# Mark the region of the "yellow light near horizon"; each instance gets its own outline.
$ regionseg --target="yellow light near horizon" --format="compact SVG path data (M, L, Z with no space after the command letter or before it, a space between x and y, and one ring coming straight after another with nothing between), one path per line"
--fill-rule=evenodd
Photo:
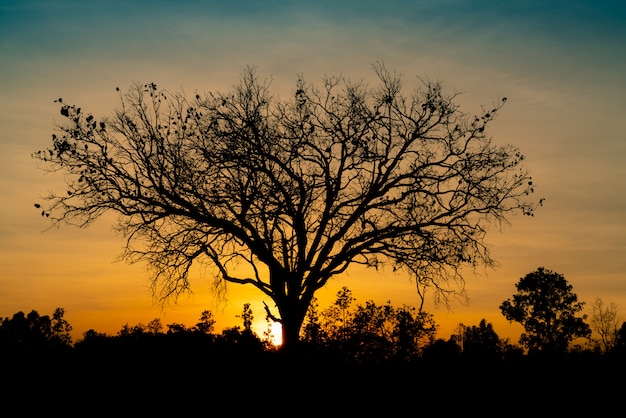
M282 345L282 326L281 324L277 322L273 322L271 325L271 340L274 345L278 347L278 346Z

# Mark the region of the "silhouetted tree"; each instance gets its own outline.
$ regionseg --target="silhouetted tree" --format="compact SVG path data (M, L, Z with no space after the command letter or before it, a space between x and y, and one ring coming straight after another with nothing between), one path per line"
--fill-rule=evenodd
M226 282L254 286L275 303L283 333L283 348L297 343L302 322L316 291L354 264L373 268L386 261L414 276L418 288L436 288L439 301L464 290L460 266L494 263L484 242L488 226L505 221L512 211L531 215L536 205L526 199L533 190L532 180L520 164L525 157L514 146L493 144L487 133L487 126L497 116L505 98L474 116L463 114L455 100L457 94L444 94L442 84L428 81L410 95L404 95L401 77L376 64L374 69L379 82L375 87L337 77L326 77L320 89L299 78L291 100L280 100L269 93L269 84L259 80L253 68L247 68L232 91L188 98L182 93L167 94L153 83L133 85L127 94L120 93L120 106L111 117L100 120L76 106L57 100L65 122L52 137L52 147L32 154L47 170L63 172L68 188L48 196L50 207L36 206L55 223L63 222L85 227L109 210L121 215L118 227L128 238L123 256L131 262L146 261L153 269L153 293L162 302L189 289L188 274L193 263L200 262L216 268L215 291L221 291Z
M352 291L345 286L337 292L335 300L332 305L322 311L320 317L317 337L319 342L323 342L326 345L331 344L337 346L342 346L348 335L348 328L352 319L353 313L350 308L355 299L352 295Z
M254 318L253 312L249 303L245 303L243 306L242 314L237 316L243 320L243 330L238 326L225 328L217 338L218 343L238 352L255 353L262 352L265 347L264 343L252 329L252 322Z
M425 346L433 342L437 327L432 315L409 306L394 308L389 300L385 305L378 305L373 300L366 301L365 305L358 304L354 310L350 309L354 299L351 290L344 286L337 294L337 298L333 304L319 315L317 313L317 303L311 307L303 330L315 330L315 340L311 339L307 333L302 339L319 348L330 349L335 353L352 362L361 363L383 362L392 359L405 361L417 357Z
M202 312L199 322L195 325L195 329L199 332L203 334L211 334L213 333L216 321L213 314L210 310L206 310Z
M349 349L353 351L357 360L369 362L395 359L405 361L418 357L422 349L433 342L437 327L432 315L409 306L394 308L389 300L385 305L378 305L372 301L368 301L363 305L358 305L351 317L349 328Z
M72 345L72 338L70 334L72 327L67 320L64 319L65 310L59 307L54 310L52 320L52 331L53 339L57 340L61 345L70 346Z
M245 303L243 306L243 310L241 315L238 317L242 318L244 331L245 332L251 333L252 331L252 325L254 318L253 312L250 306L250 303Z
M617 337L615 346L613 349L613 351L617 352L623 355L626 355L626 322L622 322L621 326L619 329L617 333Z
M155 318L148 323L145 328L145 332L149 333L150 334L161 334L163 330L163 326L160 318Z
M462 333L462 352L463 356L476 359L500 359L502 355L502 343L499 337L493 328L492 323L487 323L485 319L482 319L478 326L465 326L461 323Z
M143 323L139 323L134 325L130 325L127 323L122 326L122 328L118 331L117 336L121 339L129 342L134 341L138 341L144 338L148 333L146 331L146 327Z
M341 340L345 340L349 324L352 315L349 314L349 310L355 299L352 295L352 291L345 286L338 291L336 299L334 303L334 310L328 310L326 314L327 320L334 321L334 323L338 325L338 333ZM332 324L329 324L329 328L332 328Z
M393 347L392 334L394 327L394 311L389 301L384 305L378 305L373 301L366 301L365 305L357 305L356 309L352 316L351 320L347 327L348 334L348 346L346 347L351 353L354 361L361 362L367 362L387 360L393 353Z
M318 303L317 298L313 298L306 315L301 333L301 340L306 342L315 347L317 347L323 343L323 335L321 330L320 315L318 311L319 304Z
M616 304L612 302L606 303L600 298L596 298L592 307L592 311L589 318L591 329L599 335L600 339L599 341L601 346L602 351L607 352L611 351L615 345L617 340L620 323L622 322L618 314L618 309Z
M405 360L409 360L423 353L423 349L434 342L438 326L437 325L432 314L422 311L410 306L405 306L395 310L395 324L393 334L395 345L395 356Z
M500 306L501 311L507 320L519 322L525 329L520 338L520 343L528 349L530 353L563 353L567 351L570 342L579 337L588 337L592 334L589 326L585 321L586 315L577 318L576 314L584 308L584 302L579 302L576 294L572 292L573 288L562 275L541 267L520 279L516 286L517 292L512 299L505 300Z
M33 310L26 315L21 311L17 312L10 318L4 318L0 325L0 349L14 351L20 351L24 352L48 350L53 349L66 349L71 348L72 340L69 333L73 327L63 318L65 311L61 308L56 308L52 319L47 315L40 315L37 311Z

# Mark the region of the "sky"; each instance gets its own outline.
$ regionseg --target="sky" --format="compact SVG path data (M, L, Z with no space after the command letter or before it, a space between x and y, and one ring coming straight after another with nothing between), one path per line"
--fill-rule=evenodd
M287 96L301 73L312 84L333 73L368 81L374 76L372 65L379 62L403 74L407 87L423 76L442 82L446 92L460 92L458 103L470 115L506 96L508 101L488 132L497 144L515 144L526 157L525 166L533 177L536 195L546 201L533 217L511 216L509 226L489 231L486 240L499 266L465 277L470 304L455 303L449 308L426 304L440 327L438 337L447 339L459 323L475 325L485 318L500 336L516 343L522 327L506 322L498 306L514 294L517 281L540 266L563 275L589 310L595 299L617 303L621 317L626 321L626 3L601 0L582 1L414 0L221 1L59 0L0 0L0 315L7 318L19 311L51 315L56 306L64 308L76 342L89 329L114 335L126 324L145 324L158 317L165 324L195 325L204 309L213 311L219 328L241 325L242 304L250 302L259 335L266 329L260 292L231 284L226 300L218 300L209 292L210 279L198 273L192 277L192 294L163 307L153 302L145 266L118 262L124 240L112 230L114 218L105 217L85 230L67 226L54 230L32 205L49 192L63 190L63 178L40 171L30 153L48 147L55 123L62 121L54 100L60 97L99 117L110 115L118 104L115 88L127 89L133 82L152 83L170 91L203 92L230 90L246 65L256 66L259 75L271 78L273 92ZM418 306L419 300L410 278L383 271L376 274L355 269L333 280L317 293L320 309L331 305L342 285L351 289L358 305L370 300L383 304Z

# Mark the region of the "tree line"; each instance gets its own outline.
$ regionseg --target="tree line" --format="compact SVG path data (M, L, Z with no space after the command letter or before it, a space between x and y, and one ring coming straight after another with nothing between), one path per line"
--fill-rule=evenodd
M490 323L483 319L476 325L460 324L448 340L437 338L438 326L432 314L411 306L394 307L389 300L383 305L370 300L357 304L350 289L343 287L332 304L322 310L315 299L306 314L300 338L302 355L328 355L345 363L360 364L404 363L424 359L439 359L504 360L528 355L562 355L582 352L609 355L626 353L626 322L621 322L616 304L596 299L590 315L577 316L584 304L578 300L570 285L562 275L542 268L521 278L517 285L518 292L500 305L506 319L519 321L525 329L517 344L499 337ZM257 354L280 351L273 341L270 316L266 317L268 328L261 336L252 329L254 314L248 302L239 316L243 325L216 331L216 321L210 309L203 311L197 323L191 327L178 323L163 325L159 317L146 324L125 325L113 336L90 329L75 343L70 336L71 326L64 318L65 310L57 307L51 317L34 311L27 314L19 312L10 317L0 319L0 348L5 353L77 352L82 353L135 353L139 355L155 349L184 350L202 355L213 353L230 354ZM586 342L572 344L581 339Z

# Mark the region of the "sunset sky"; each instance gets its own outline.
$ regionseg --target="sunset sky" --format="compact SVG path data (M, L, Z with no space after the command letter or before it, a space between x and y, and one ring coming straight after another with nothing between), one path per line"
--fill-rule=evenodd
M539 197L547 199L534 218L512 217L510 227L490 231L486 238L499 267L467 277L470 305L454 304L450 312L443 307L427 306L440 326L439 337L447 339L457 324L477 325L483 318L492 323L497 334L516 343L522 328L503 319L499 304L514 294L517 280L541 266L564 275L589 308L597 297L617 304L626 321L626 3L601 0L580 1L418 0L217 1L61 0L0 0L0 313L3 318L20 311L51 315L56 306L64 308L76 341L90 328L113 335L125 324L146 323L159 316L163 324L178 323L194 326L203 310L211 309L218 319L217 328L242 324L238 316L245 302L252 304L258 334L266 330L261 298L255 289L231 285L227 301L217 302L207 290L212 279L197 275L192 278L194 294L163 308L153 304L144 267L116 261L122 250L123 238L112 231L113 218L104 218L86 230L70 227L48 230L49 224L32 205L50 190L63 191L63 178L43 173L29 155L49 146L55 123L62 121L54 100L60 97L99 117L109 115L118 104L115 87L125 90L134 82L154 82L162 89L205 92L231 89L245 65L256 66L260 75L272 79L272 91L284 97L291 93L299 73L314 84L327 74L342 74L352 79L372 79L371 65L380 61L403 74L406 86L414 85L417 75L441 81L448 92L459 91L462 109L471 115L505 96L509 99L489 131L497 143L517 145L524 154ZM350 287L357 303L390 301L394 306L417 305L419 300L409 277L355 270L333 280L318 293L321 309L329 305L342 285Z

